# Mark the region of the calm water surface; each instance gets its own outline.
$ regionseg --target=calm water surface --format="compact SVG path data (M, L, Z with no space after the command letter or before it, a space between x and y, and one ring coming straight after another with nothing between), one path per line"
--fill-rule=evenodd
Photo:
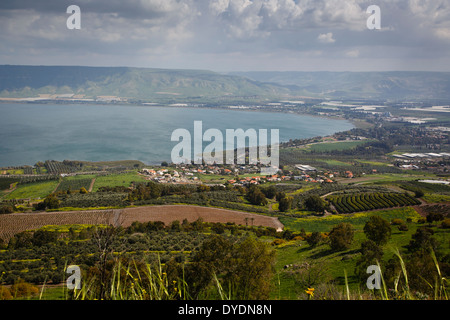
M199 120L203 121L203 132L209 128L218 128L225 138L225 129L279 129L280 142L292 139L327 135L353 128L351 122L300 115L278 113L189 108L104 105L16 104L0 103L0 166L9 166L32 165L39 161L68 159L72 160L103 161L134 159L142 161L147 164L159 164L163 161L170 161L171 150L178 142L171 142L171 133L178 128L188 129L193 136L194 121Z

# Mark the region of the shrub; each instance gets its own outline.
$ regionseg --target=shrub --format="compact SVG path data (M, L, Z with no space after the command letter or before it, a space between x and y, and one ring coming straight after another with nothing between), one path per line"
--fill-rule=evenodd
M402 219L396 218L395 218L391 220L391 224L394 225L401 225L405 223Z
M380 216L375 215L370 217L368 222L365 225L363 230L367 238L373 241L379 245L385 244L390 237L391 233L391 228L389 222L385 219Z
M353 240L354 233L351 224L347 223L341 223L332 229L329 234L330 244L332 251L342 251L347 249L350 247Z
M318 232L313 232L313 233L309 235L306 239L307 243L312 247L314 247L318 245L323 239L322 235Z
M39 291L37 287L32 285L29 283L23 281L23 280L19 279L16 283L11 286L10 291L14 298L27 297L38 294Z
M281 239L274 239L271 244L271 245L276 246L276 245L280 245L286 242L285 240Z
M11 300L12 298L12 296L10 290L6 287L4 286L0 286L0 300Z
M450 228L450 218L446 218L448 219L443 220L441 224L441 227L446 229L449 228Z

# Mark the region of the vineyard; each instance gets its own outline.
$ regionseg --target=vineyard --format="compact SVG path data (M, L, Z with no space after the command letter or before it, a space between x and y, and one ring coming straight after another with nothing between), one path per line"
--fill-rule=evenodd
M88 179L82 178L84 179L68 179L62 180L58 187L56 191L65 191L69 190L74 191L78 191L83 187L87 190L89 190L92 179Z
M379 209L396 207L416 205L420 204L420 201L407 194L399 193L358 193L360 194L344 195L338 195L328 196L327 198L333 205L339 213L349 213Z
M49 160L45 161L45 167L47 170L49 174L51 174L72 173L78 171L78 168L66 164L61 162L55 161L47 161Z
M32 214L23 213L0 215L0 238L6 240L10 239L14 235L22 231L38 229L44 226L51 225L87 224L104 224L111 220L113 216L113 210L95 210L93 211L61 212L59 213L46 213L48 212Z

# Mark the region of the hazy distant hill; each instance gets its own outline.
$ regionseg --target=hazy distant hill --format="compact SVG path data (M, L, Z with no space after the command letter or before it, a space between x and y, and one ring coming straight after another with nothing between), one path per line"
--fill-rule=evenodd
M303 95L329 97L330 98L344 98L389 99L410 100L433 99L450 99L450 72L396 72L391 72L236 72L232 74L248 77L250 79L288 86L294 91Z
M290 90L279 85L266 84L236 75L224 75L210 71L194 70L177 70L121 67L88 67L66 66L6 66L0 66L0 97L29 97L41 94L71 94L82 95L86 98L94 98L100 96L115 96L129 98L158 101L170 99L174 100L190 98L195 99L214 97L241 97L258 96L263 97L287 95Z
M253 101L301 96L337 99L357 99L434 100L450 101L450 73L428 72L239 72L224 74L201 70L182 70L116 67L41 66L15 66L5 65L0 67L0 97L20 98L27 97L36 97L41 94L51 95L72 94L85 98L95 98L101 96L111 96L156 102L200 102L223 101Z

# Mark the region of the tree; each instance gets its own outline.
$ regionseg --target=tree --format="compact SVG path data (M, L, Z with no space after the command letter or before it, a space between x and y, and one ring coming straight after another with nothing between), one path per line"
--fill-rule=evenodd
M279 205L279 209L281 212L285 212L291 209L293 202L294 199L291 197L285 197L281 199L280 198Z
M247 199L251 204L256 205L260 205L262 206L267 205L268 202L265 196L259 188L255 186L251 186L248 191L247 194Z
M424 196L424 191L421 189L416 189L415 191L414 189L414 194L415 198L420 198Z
M316 232L313 232L307 237L306 238L307 243L312 247L314 247L318 245L323 239L322 234L321 236L320 232L314 231Z
M330 246L333 251L342 251L347 249L350 247L353 240L354 232L350 223L341 223L335 227L331 230L329 234Z
M377 264L377 262L381 261L383 255L383 251L381 247L371 240L365 240L361 245L361 257L356 263L355 273L362 279L367 278L367 273L366 271L368 266Z
M417 229L417 231L413 234L410 242L408 246L408 250L411 252L424 251L435 250L437 247L437 243L436 239L432 237L434 233L432 229L426 227L422 227Z
M59 208L60 202L60 201L56 195L52 193L53 194L50 194L41 202L34 205L35 209L38 210L55 209Z
M267 198L272 199L276 196L277 192L277 190L275 186L272 185L268 187L262 189L262 191L265 195Z
M304 205L306 209L306 210L318 212L322 212L326 210L327 206L327 204L320 196L316 195L311 195L304 200Z
M56 242L58 237L58 233L56 232L49 231L43 230L38 230L34 232L32 240L33 245L37 246L41 246L48 243L52 243Z
M268 244L251 237L247 237L236 242L230 238L224 236L214 235L205 240L199 249L193 256L190 263L184 266L185 270L185 281L187 282L190 296L195 299L199 297L202 292L207 293L212 286L216 287L216 278L219 282L226 294L231 294L233 299L266 299L269 297L271 280L273 275L273 268L275 260L275 252Z
M375 242L376 244L381 245L386 244L389 239L391 235L391 228L389 222L385 219L380 216L374 215L369 218L369 221L365 225L363 230L367 238Z

